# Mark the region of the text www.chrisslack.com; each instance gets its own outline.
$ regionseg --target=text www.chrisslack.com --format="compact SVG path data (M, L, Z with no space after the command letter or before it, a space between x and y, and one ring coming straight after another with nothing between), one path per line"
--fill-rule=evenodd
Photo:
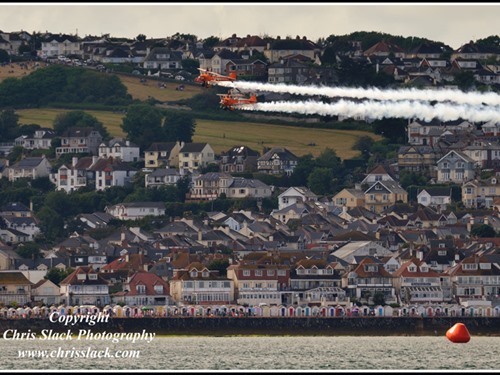
M117 350L112 352L107 348L101 350L93 349L89 347L85 349L78 349L74 348L68 349L63 349L60 347L56 350L18 350L18 357L21 358L90 358L94 359L101 358L139 358L140 354L140 350Z

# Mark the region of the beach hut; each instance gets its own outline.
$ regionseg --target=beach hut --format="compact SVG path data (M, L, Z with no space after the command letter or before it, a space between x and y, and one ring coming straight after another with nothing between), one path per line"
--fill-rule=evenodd
M493 310L493 316L496 317L500 317L500 305L498 305L494 307Z
M291 317L295 316L295 310L293 306L289 306L287 310L288 315L287 313L288 318L289 317Z
M57 310L59 315L66 315L67 311L67 309L65 305L62 305L58 306Z
M10 307L7 312L7 317L11 319L13 319L17 317L17 310L15 308L11 307Z
M115 305L112 310L113 311L113 315L117 317L122 318L124 313L123 314L123 310L122 306L118 305Z
M394 309L393 307L389 305L386 305L382 307L382 314L377 316L383 316L390 317L394 316ZM380 313L380 308L378 308L378 309Z
M315 317L320 315L320 308L317 306L313 306L311 310L312 316L316 316Z
M280 313L280 308L277 306L271 306L270 309L270 316L273 317L278 317Z

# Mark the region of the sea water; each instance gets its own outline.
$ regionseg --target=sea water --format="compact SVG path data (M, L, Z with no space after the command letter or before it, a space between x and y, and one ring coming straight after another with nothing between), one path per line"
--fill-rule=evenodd
M500 368L500 337L472 337L468 343L453 343L444 336L342 336L338 337L310 336L222 336L218 337L196 336L157 336L151 341L126 341L114 342L110 340L39 340L0 340L0 371L70 370L75 371L93 370L144 371L201 371L208 370L226 372L230 370L281 370L304 371L319 370L324 371L361 370L410 370L414 371L451 370L465 371L496 370Z

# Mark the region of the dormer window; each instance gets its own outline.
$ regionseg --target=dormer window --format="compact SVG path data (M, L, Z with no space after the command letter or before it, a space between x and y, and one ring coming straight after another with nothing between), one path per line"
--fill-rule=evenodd
M89 274L88 277L89 275L89 280L97 280L97 274Z
M154 288L155 293L158 294L163 294L163 285L155 285Z
M477 270L477 264L475 263L465 263L463 264L462 265L462 269L465 270Z
M146 286L141 284L137 285L136 288L137 294L145 294L146 292Z
M202 273L202 277L207 278L205 277L209 277L209 271L204 270Z
M415 272L417 271L417 267L414 265L412 265L408 267L408 271L411 272Z
M193 278L194 278L198 276L198 272L197 270L193 270L190 272L190 276Z

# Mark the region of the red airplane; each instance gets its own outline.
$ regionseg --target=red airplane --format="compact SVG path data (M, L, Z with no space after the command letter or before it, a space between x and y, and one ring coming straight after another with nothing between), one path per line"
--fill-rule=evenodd
M228 81L231 82L236 80L236 72L231 72L228 77L211 71L199 68L200 75L194 79L194 82L200 83L204 87L208 87L214 84L214 82Z
M225 110L233 110L244 104L253 104L257 103L257 98L255 94L251 95L248 99L239 93L235 93L231 90L226 94L218 94L221 98L220 103L220 107Z

